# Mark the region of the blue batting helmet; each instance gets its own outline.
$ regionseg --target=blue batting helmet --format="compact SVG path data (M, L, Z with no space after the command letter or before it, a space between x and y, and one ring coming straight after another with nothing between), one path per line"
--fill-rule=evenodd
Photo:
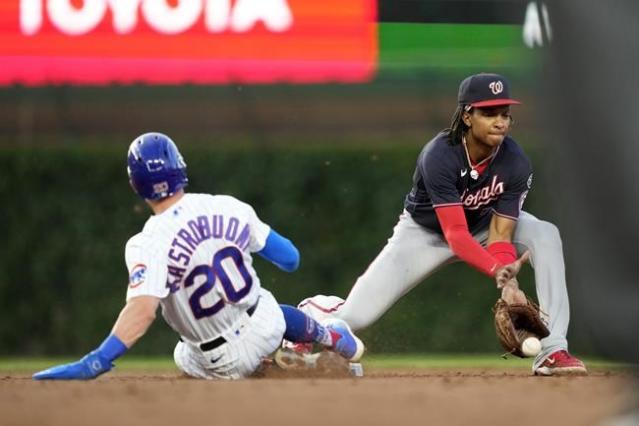
M175 143L166 135L159 133L146 133L134 139L129 148L127 161L128 165L127 169L131 185L137 194L145 199L156 200L170 196L177 192L188 184L188 179L186 173L186 164Z

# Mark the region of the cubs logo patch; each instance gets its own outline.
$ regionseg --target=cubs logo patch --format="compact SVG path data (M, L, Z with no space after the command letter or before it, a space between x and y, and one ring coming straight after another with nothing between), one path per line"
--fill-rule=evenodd
M132 268L129 279L129 288L135 288L145 282L146 276L147 267L143 264L137 264Z

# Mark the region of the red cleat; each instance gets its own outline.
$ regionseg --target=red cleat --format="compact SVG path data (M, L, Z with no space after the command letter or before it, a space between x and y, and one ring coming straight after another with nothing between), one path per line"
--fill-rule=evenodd
M559 350L547 356L542 364L535 369L534 374L537 375L549 376L572 375L587 375L587 370L583 362L570 354L565 350Z

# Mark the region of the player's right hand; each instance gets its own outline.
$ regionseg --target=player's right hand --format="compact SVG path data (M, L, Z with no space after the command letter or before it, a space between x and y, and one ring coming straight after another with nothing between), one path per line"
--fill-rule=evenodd
M34 380L90 380L112 369L112 363L105 359L101 355L98 351L93 351L78 361L71 363L55 366L45 370L36 373L32 376Z
M522 265L528 261L530 256L530 252L526 250L520 258L513 262L509 264L503 266L496 271L494 278L496 282L498 289L502 289L508 282L516 277L520 270Z

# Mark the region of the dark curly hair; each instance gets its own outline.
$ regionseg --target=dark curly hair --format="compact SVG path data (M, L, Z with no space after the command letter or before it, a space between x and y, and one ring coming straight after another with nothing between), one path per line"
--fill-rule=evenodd
M462 143L463 136L468 129L468 126L464 122L462 118L464 112L471 112L473 108L469 105L459 105L453 114L450 127L444 131L449 137L449 144L456 145Z

